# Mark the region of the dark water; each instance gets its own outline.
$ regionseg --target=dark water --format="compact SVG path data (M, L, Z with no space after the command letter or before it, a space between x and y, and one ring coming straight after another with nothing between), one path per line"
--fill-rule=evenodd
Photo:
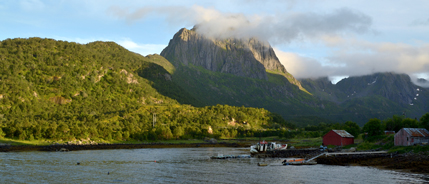
M248 154L248 149L238 148L165 148L163 149L97 150L65 152L20 152L0 153L0 183L425 183L429 182L429 175L400 172L369 167L351 166L333 166L323 165L301 166L281 166L281 159L269 159L249 158L222 160L212 160L208 157L219 154L241 155ZM265 167L256 166L258 162L270 163Z

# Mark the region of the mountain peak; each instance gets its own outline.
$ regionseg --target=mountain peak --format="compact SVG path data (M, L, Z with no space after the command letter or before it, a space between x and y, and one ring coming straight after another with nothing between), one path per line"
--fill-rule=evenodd
M242 39L229 38L225 39L219 39L207 37L197 32L198 26L196 26L190 30L183 28L178 31L170 41L169 45L160 54L177 66L182 64L186 66L190 64L203 67L208 70L218 72L232 74L238 76L267 80L266 70L274 71L286 74L287 72L283 65L279 61L272 48L268 42L259 41L256 38Z

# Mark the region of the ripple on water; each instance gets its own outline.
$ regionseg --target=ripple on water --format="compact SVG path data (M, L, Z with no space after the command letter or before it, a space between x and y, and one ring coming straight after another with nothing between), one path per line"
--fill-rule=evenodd
M423 183L429 181L429 175L400 172L369 167L316 165L310 166L281 166L282 159L260 158L251 158L216 160L209 159L209 157L219 154L230 155L239 155L248 154L248 149L236 148L164 148L162 149L134 149L112 150L96 150L64 152L30 152L0 153L0 177L4 183L124 183ZM268 163L268 167L257 167L259 162Z

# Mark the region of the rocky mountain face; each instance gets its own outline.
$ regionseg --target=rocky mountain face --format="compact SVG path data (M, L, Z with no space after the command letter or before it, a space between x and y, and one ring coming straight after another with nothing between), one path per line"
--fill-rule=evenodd
M160 54L173 63L177 67L181 64L187 66L191 64L196 66L200 66L211 71L232 74L237 76L268 80L266 70L269 70L286 74L287 72L283 65L279 61L272 48L268 43L259 41L253 38L249 39L235 39L233 38L221 40L207 37L197 33L194 29L190 30L183 28L174 35L173 39L170 40L169 45Z

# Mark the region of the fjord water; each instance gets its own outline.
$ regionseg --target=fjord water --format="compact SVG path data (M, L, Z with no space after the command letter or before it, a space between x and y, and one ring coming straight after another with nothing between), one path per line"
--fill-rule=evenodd
M244 155L249 153L247 148L166 148L162 149L134 149L100 150L61 152L0 152L0 177L1 183L424 183L429 182L429 175L394 171L374 168L373 167L316 165L304 166L281 166L281 159L245 158L237 159L213 160L208 157L220 154L229 155ZM259 162L270 164L264 167L257 166Z

